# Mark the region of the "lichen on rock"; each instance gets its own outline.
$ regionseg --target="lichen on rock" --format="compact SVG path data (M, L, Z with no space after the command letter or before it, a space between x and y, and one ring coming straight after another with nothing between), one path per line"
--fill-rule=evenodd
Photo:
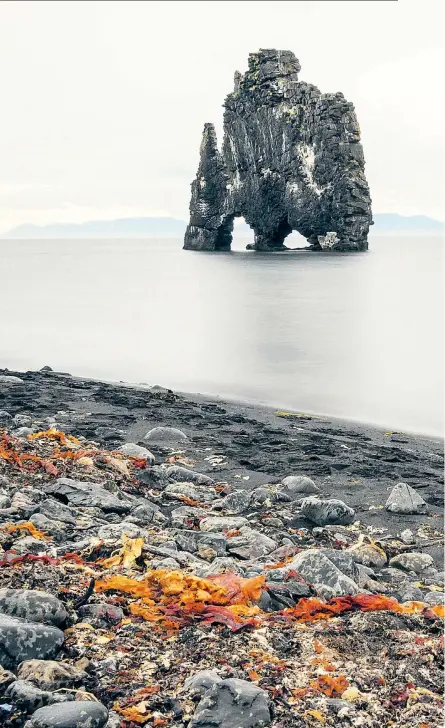
M315 86L298 80L300 64L292 52L272 49L250 54L248 71L244 74L235 73L234 91L225 99L224 136L221 153L218 148L215 130L212 124L205 124L201 146L198 173L193 183L190 206L190 221L185 234L184 248L192 250L230 250L234 219L242 216L254 231L254 243L247 247L260 251L285 251L284 240L293 229L306 238L312 250L364 251L368 246L367 237L372 220L370 192L364 171L364 157L360 139L360 131L353 105L341 93L323 94Z

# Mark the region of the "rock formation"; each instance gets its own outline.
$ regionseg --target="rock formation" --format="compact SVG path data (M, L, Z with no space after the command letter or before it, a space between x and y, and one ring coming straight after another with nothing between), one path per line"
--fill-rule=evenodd
M218 151L216 135L213 124L205 124L196 179L192 183L189 224L186 231L184 248L194 250L230 250L234 217L243 217L254 231L254 244L247 247L262 251L285 250L284 240L293 229L304 236L313 250L324 249L366 251L369 227L372 222L370 193L364 172L364 157L360 139L360 132L353 106L341 93L323 94L313 85L298 80L299 62L291 51L261 50L249 56L249 69L243 76L236 71L234 90L225 100L223 152Z

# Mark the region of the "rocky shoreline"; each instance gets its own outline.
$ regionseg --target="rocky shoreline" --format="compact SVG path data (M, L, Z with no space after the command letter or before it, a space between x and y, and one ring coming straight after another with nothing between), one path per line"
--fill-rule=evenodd
M0 370L0 723L8 728L134 728L141 725L175 728L284 728L310 726L431 727L443 724L443 444L440 440L304 414L175 393L162 387L136 386L83 379L46 370L22 373Z

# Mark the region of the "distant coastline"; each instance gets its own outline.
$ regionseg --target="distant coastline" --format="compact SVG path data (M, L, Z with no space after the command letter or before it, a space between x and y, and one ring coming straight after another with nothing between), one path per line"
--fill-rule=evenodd
M163 239L183 237L186 226L185 220L168 217L141 217L139 218L125 218L113 220L93 221L77 224L65 223L59 223L40 226L32 224L20 225L1 235L0 239L70 239L151 238ZM370 236L395 235L430 235L439 236L444 234L445 223L422 215L410 216L404 216L393 213L374 214L374 225L370 231ZM238 237L248 237L252 236L252 230L245 222L235 226L234 235Z

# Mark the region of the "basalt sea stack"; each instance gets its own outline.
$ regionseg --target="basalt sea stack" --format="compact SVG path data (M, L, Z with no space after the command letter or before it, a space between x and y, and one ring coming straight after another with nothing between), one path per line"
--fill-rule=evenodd
M189 224L185 236L184 249L212 251L230 249L234 217L243 217L254 231L254 244L247 247L262 251L284 250L285 237L293 230L304 236L313 250L363 251L368 248L367 236L372 219L370 194L364 171L364 160L359 127L353 106L341 93L323 94L313 85L297 80L301 65L292 52L271 49L249 55L249 70L243 75L236 71L234 90L225 100L223 152L219 152L213 124L205 124L196 179L192 183Z

